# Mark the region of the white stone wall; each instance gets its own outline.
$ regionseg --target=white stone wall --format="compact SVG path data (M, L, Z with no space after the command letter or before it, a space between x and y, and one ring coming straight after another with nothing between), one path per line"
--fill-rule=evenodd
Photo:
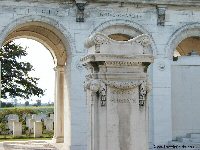
M85 9L85 22L76 22L76 6L73 4L68 4L44 3L40 4L37 2L32 3L24 2L2 1L0 5L0 43L2 44L8 33L17 26L18 26L22 23L32 21L40 21L45 22L55 27L65 35L66 41L68 41L66 73L66 85L65 89L69 91L65 100L65 143L71 144L71 150L86 150L87 144L87 113L85 95L83 89L83 83L85 74L85 70L81 66L78 60L88 52L84 46L84 40L92 33L103 30L109 26L113 26L117 24L125 27L125 31L128 26L135 28L143 33L148 34L152 37L152 49L155 57L155 61L151 69L153 87L152 96L150 104L151 110L150 120L151 126L150 134L151 143L158 144L163 144L171 140L172 140L171 93L171 53L176 46L182 39L192 35L199 35L200 23L200 14L199 7L176 6L168 5L167 4L165 26L157 26L157 12L156 5L125 4L121 8L119 4L107 4L89 3ZM113 28L112 28L113 32L118 32ZM195 25L190 24L195 23Z
M174 139L179 136L185 137L187 133L199 133L200 131L199 106L200 106L199 95L199 90L200 86L199 82L200 70L200 57L196 56L183 56L178 59L178 61L173 62L172 67L172 131L173 139Z

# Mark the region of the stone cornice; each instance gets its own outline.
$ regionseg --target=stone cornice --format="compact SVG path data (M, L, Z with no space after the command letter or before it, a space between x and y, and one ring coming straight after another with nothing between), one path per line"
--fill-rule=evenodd
M90 62L94 62L94 61L98 62L105 61L111 62L109 61L117 62L121 62L119 61L124 62L153 62L153 56L148 54L138 55L131 55L133 56L129 55L130 56L124 55L108 54L90 54L86 56L82 58L81 57L81 62L84 64Z
M128 0L124 1L120 0L97 0L90 2L92 0L89 0L90 3L94 2L105 3L122 3L127 4L125 3L141 4L159 5L168 5L183 6L200 6L200 1L198 0Z

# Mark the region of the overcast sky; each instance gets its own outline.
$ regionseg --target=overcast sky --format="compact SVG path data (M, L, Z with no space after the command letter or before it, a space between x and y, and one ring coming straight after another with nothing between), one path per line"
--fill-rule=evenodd
M22 39L17 39L13 41L17 44L19 44L23 47L28 47L27 50L28 54L26 57L22 57L23 62L24 61L27 61L31 63L35 69L35 71L32 71L30 75L35 77L40 78L38 86L43 89L46 89L45 96L41 97L42 103L47 102L53 102L54 100L54 84L55 79L54 70L53 71L54 66L53 59L48 49L46 49L43 45L36 41L30 39L20 38ZM35 97L32 97L33 101L37 100L39 98Z

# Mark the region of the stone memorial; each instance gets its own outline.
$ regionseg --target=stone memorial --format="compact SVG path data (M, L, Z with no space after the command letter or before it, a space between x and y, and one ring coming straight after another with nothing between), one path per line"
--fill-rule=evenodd
M45 124L47 132L48 131L53 131L53 119L47 118L49 119L46 119Z
M29 120L33 118L30 116L26 116L26 127L29 127Z
M32 117L32 119L35 119L37 121L41 121L41 117L39 115L35 114L33 114Z
M54 121L54 114L50 114L50 119L53 119Z
M13 122L19 122L19 116L15 114L9 114L7 118L8 122L8 127L10 131L13 131Z
M8 122L10 120L14 120L19 121L19 116L15 114L9 114L8 117Z
M35 122L34 123L34 138L41 137L42 135L42 122L37 121Z
M15 119L12 119L8 120L8 125L9 131L13 131L13 124L14 122L18 122L19 121Z
M30 133L33 133L34 129L34 122L37 120L33 119L29 119L29 124L28 122L29 128Z
M22 135L22 123L20 122L13 122L13 137L18 137Z
M81 59L82 63L88 70L88 75L86 75L85 87L87 98L87 102L89 113L89 134L88 150L148 150L148 131L147 127L148 123L148 108L147 97L151 86L147 74L147 68L153 61L153 57L150 46L150 38L146 35L140 35L128 41L114 41L105 35L100 33L96 33L87 40L85 45L88 49L88 55Z

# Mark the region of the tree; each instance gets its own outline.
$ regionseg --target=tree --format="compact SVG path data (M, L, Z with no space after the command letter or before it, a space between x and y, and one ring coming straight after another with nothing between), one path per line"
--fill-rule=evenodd
M2 98L15 98L19 97L27 99L31 97L32 96L36 96L40 97L40 96L44 95L44 90L40 88L37 86L39 78L32 77L29 75L30 71L34 70L32 65L28 62L22 62L21 63L20 58L27 55L26 49L25 49L19 45L17 45L12 41L6 44L0 49L1 61L1 80L2 85L1 94Z
M26 101L25 104L25 106L29 106L29 101Z

